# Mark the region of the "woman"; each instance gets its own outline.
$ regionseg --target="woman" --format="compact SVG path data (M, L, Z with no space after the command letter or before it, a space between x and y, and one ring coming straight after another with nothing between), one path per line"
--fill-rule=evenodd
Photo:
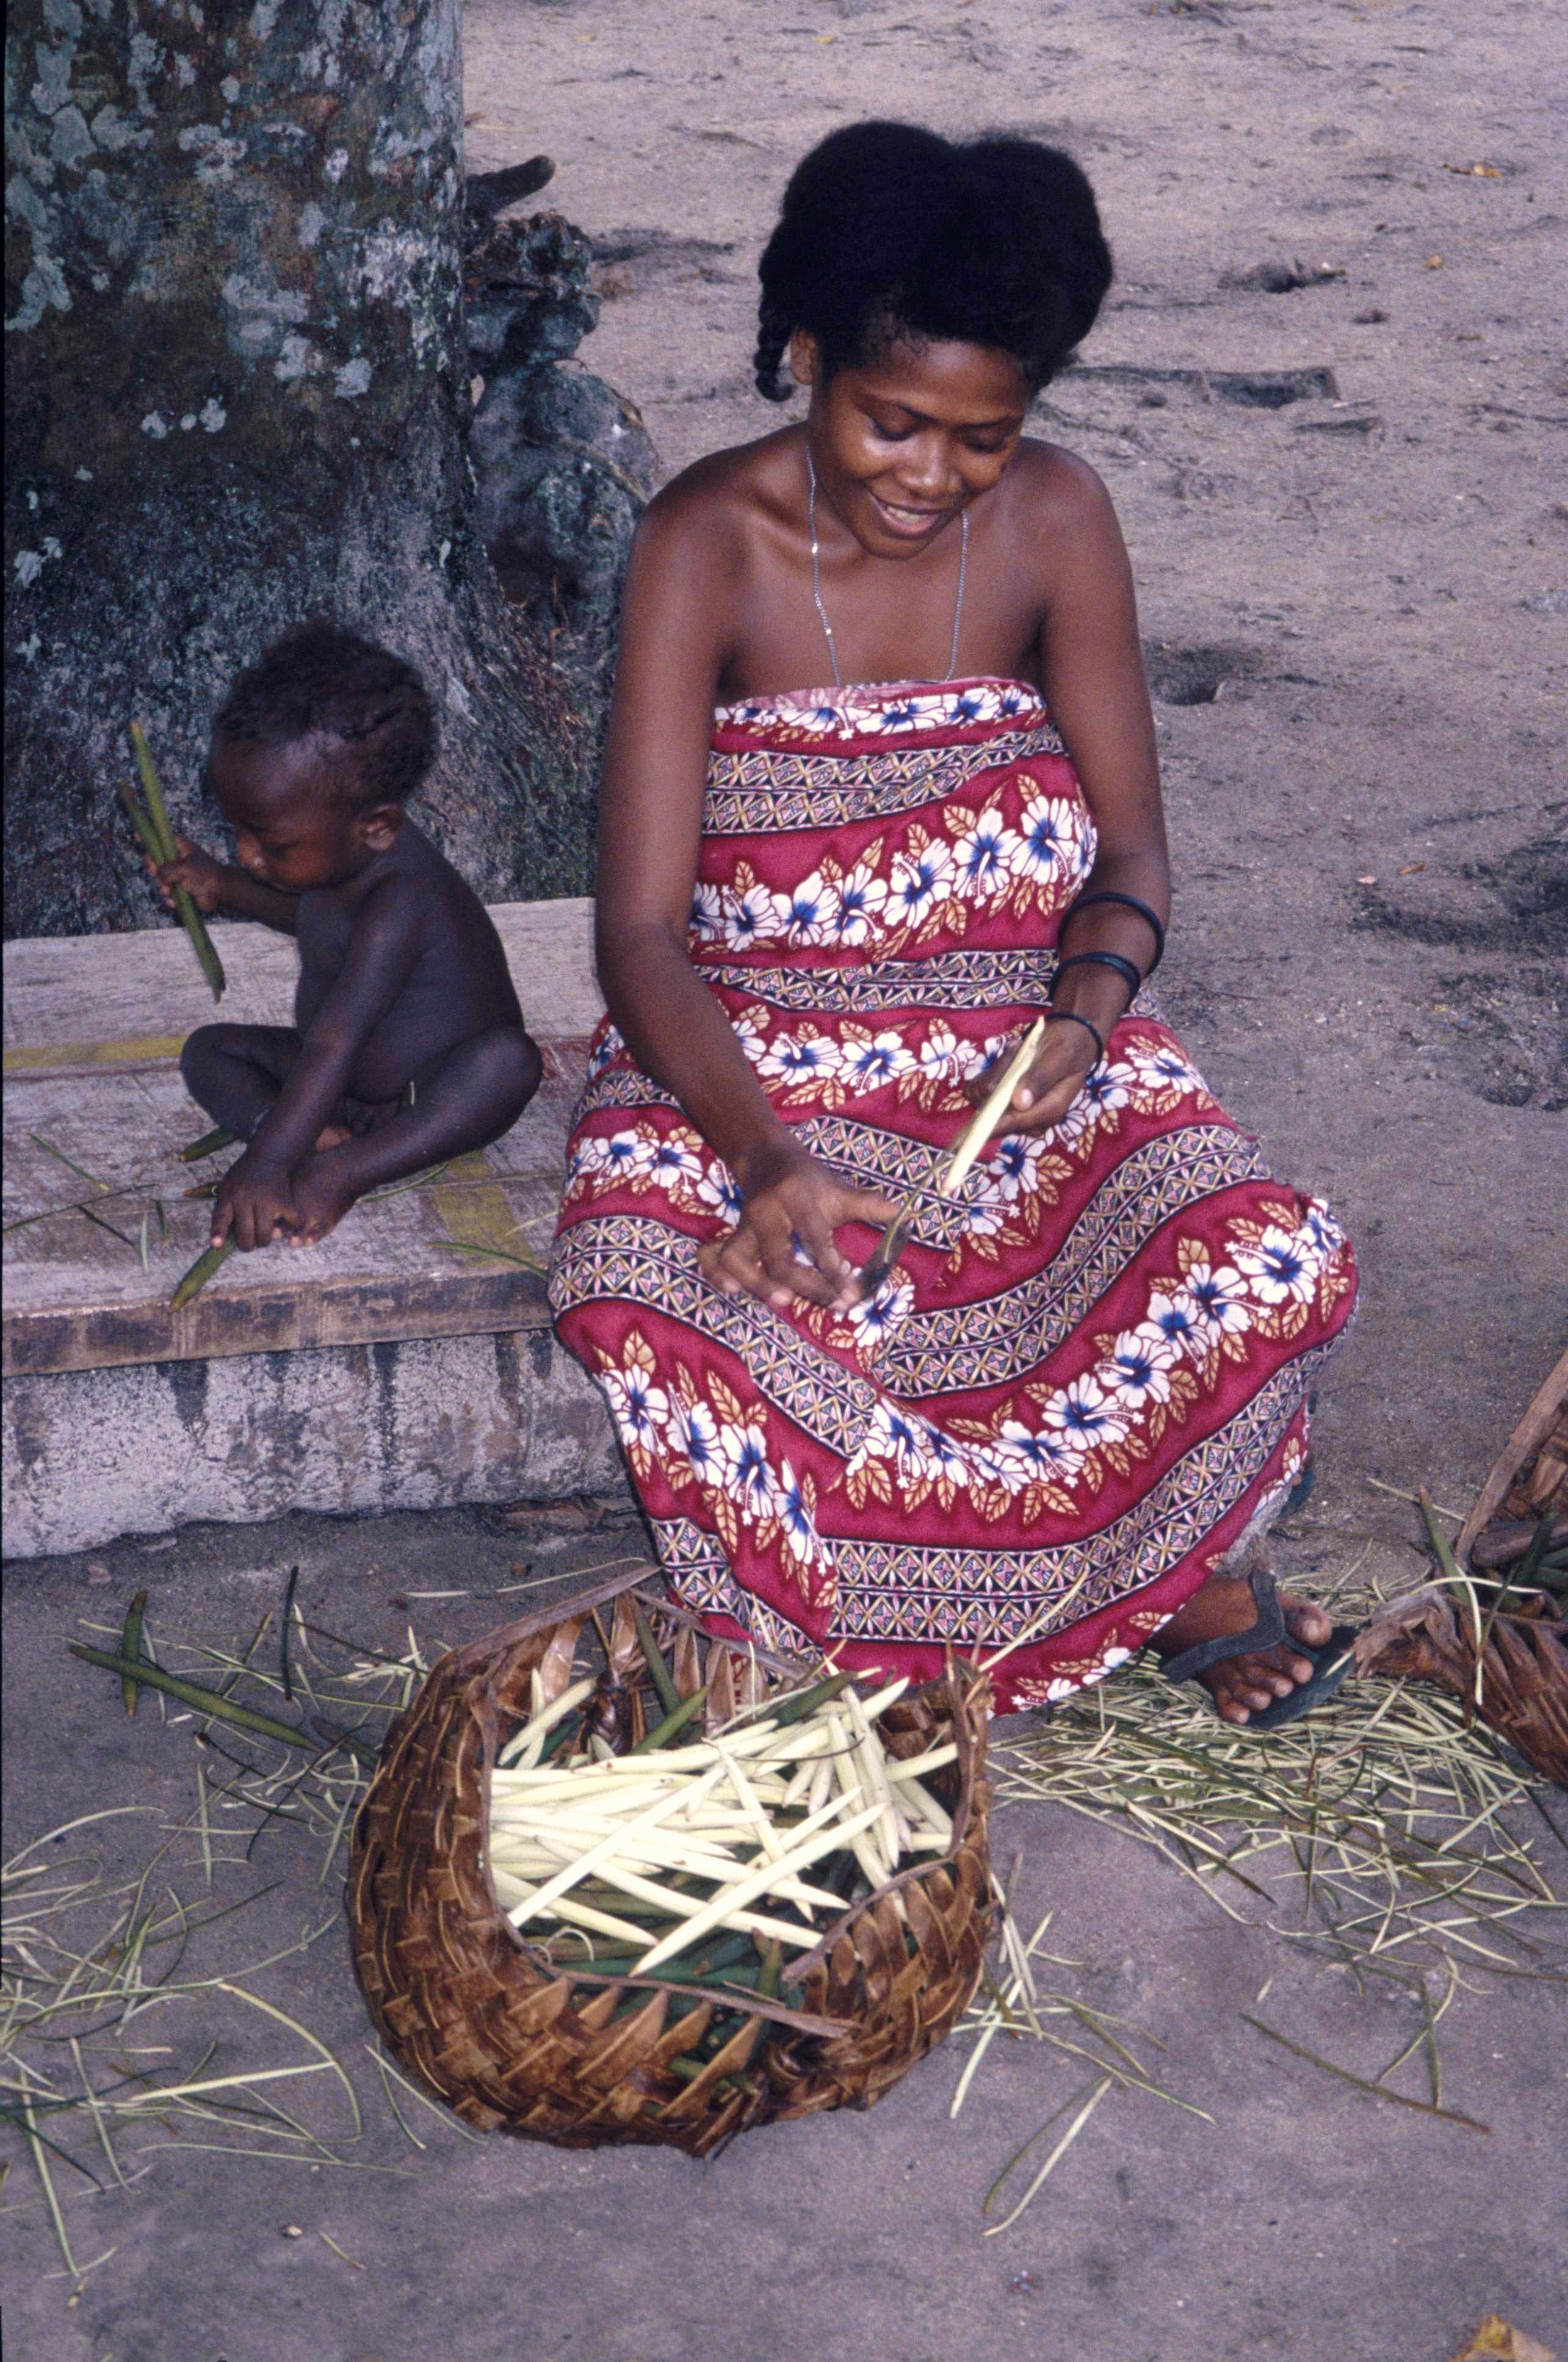
M597 954L608 1006L574 1135L552 1287L560 1334L605 1387L673 1591L719 1631L797 1649L802 1634L847 1667L934 1673L947 1645L992 1663L999 1708L1056 1700L1153 1641L1176 1678L1203 1677L1229 1720L1286 1718L1334 1679L1327 1618L1222 1569L1306 1472L1308 1394L1354 1301L1353 1259L1327 1210L1268 1178L1142 990L1163 945L1169 885L1153 730L1127 557L1105 488L1079 458L1021 435L1031 401L1091 326L1111 272L1090 189L1065 155L1020 139L953 144L914 127L865 123L833 135L797 169L763 263L758 388L780 399L782 359L811 393L807 422L697 463L650 504L629 568L602 800ZM1043 1043L979 1164L952 1199L938 1185L992 1066L1042 1012ZM871 1290L858 1268L904 1207L913 1226L903 1259Z

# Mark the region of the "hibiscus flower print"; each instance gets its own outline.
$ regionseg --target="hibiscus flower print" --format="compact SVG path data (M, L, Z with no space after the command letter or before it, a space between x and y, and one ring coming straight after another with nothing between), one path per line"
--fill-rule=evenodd
M703 1168L696 1136L678 1130L657 1140L650 1152L648 1169L651 1184L667 1191L677 1202L684 1202L694 1197Z
M911 1070L915 1060L897 1031L889 1030L873 1035L860 1027L845 1026L840 1048L840 1073L847 1086L863 1094L880 1089Z
M743 1515L755 1520L777 1514L777 1488L767 1459L766 1433L760 1425L750 1423L743 1425L724 1425L719 1430L720 1480L725 1493L739 1505Z
M823 1553L823 1544L815 1527L808 1483L797 1478L789 1461L781 1462L777 1476L773 1511L786 1547L801 1567L810 1569Z
M772 932L797 946L822 945L834 939L836 901L834 890L818 869L787 894L774 896Z
M743 952L770 939L775 922L775 901L771 892L755 881L741 890L732 889L724 898L723 922L723 940L729 948Z
M637 1361L630 1361L624 1369L606 1368L602 1373L602 1383L622 1441L640 1470L646 1473L658 1450L669 1414L669 1398L666 1392L653 1384L649 1374Z
M653 1135L638 1126L626 1129L611 1135L595 1134L583 1141L574 1155L572 1182L600 1190L620 1186L646 1189L652 1164Z
M1099 1367L1097 1377L1118 1404L1136 1414L1170 1400L1173 1372L1180 1365L1181 1349L1151 1321L1119 1335L1106 1361Z
M721 1216L733 1226L740 1221L744 1209L741 1194L728 1167L717 1160L706 1165L695 1187L695 1196L703 1207Z
M863 1359L869 1359L913 1309L914 1291L908 1278L892 1272L871 1297L858 1299L840 1317L850 1330Z
M1009 862L1015 874L1034 886L1055 885L1075 865L1078 851L1080 821L1074 805L1066 799L1041 796L1029 802L1020 814L1019 828L1010 848Z
M790 1089L831 1083L839 1079L841 1060L838 1047L828 1035L803 1032L794 1034L781 1033L774 1037L758 1060L758 1075L765 1080Z
M690 933L699 944L709 944L720 941L724 934L725 900L723 889L716 884L699 880L694 889L689 921Z
M998 1142L985 1168L988 1175L994 1175L995 1187L1002 1203L1010 1206L1033 1198L1041 1189L1043 1166L1050 1161L1043 1140L1032 1135L1011 1134Z
M961 1043L951 1027L940 1020L933 1023L927 1035L915 1053L916 1065L922 1078L934 1086L946 1086L961 1081L966 1071L966 1060L971 1045Z
M614 1025L606 1025L603 1034L591 1050L587 1065L587 1080L591 1082L624 1052L624 1043Z
M701 1487L709 1488L722 1483L723 1463L718 1422L707 1404L700 1400L686 1402L678 1399L672 1407L669 1421L670 1450L686 1462L685 1473Z
M993 899L1007 888L1016 837L1006 829L1000 811L993 808L979 814L969 830L958 838L954 849L957 889L969 900L982 901Z
M864 945L872 935L887 902L888 888L867 863L861 862L843 877L836 889L836 905L829 936L823 937L849 949Z
M1198 1261L1187 1268L1182 1287L1174 1299L1174 1308L1191 1319L1194 1333L1206 1348L1222 1338L1242 1336L1253 1327L1246 1281L1239 1270L1230 1265L1216 1266Z
M1046 1397L1042 1407L1045 1426L1077 1442L1086 1452L1122 1440L1128 1432L1129 1418L1117 1401L1101 1387L1094 1376L1086 1373L1062 1390Z
M1128 1046L1123 1063L1134 1104L1144 1113L1171 1113L1184 1098L1195 1095L1207 1105L1209 1097L1198 1073L1175 1048L1139 1042Z
M955 867L952 854L945 845L925 840L918 831L910 843L892 861L887 894L887 911L889 923L900 928L918 928L923 924L939 905L949 899L954 889Z
M1144 1326L1155 1331L1168 1345L1195 1358L1203 1359L1209 1349L1206 1325L1195 1303L1183 1290L1169 1294L1157 1289L1151 1292Z
M1120 1063L1102 1062L1095 1066L1085 1078L1082 1096L1088 1100L1101 1118L1117 1114L1128 1105L1134 1078L1127 1066Z
M990 1449L999 1481L1013 1495L1042 1483L1071 1484L1081 1468L1085 1450L1079 1439L1062 1430L1034 1429L1019 1419L1005 1419Z
M1287 1232L1276 1225L1267 1225L1255 1245L1237 1245L1234 1250L1236 1267L1247 1281L1251 1294L1272 1308L1292 1302L1309 1302L1314 1291L1316 1277L1315 1258L1298 1232Z
M1344 1233L1323 1203L1318 1200L1309 1200L1307 1212L1298 1237L1303 1249L1320 1264L1332 1262L1344 1246Z

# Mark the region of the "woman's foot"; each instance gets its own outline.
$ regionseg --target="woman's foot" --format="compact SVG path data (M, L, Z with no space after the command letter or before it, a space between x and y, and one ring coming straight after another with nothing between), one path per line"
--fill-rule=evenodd
M1210 1692L1221 1718L1241 1725L1313 1677L1313 1662L1283 1643L1268 1650L1229 1657L1198 1677ZM1257 1622L1258 1609L1250 1584L1245 1578L1214 1575L1153 1639L1150 1645L1160 1658L1171 1658L1205 1641L1247 1631ZM1279 1595L1289 1634L1307 1646L1320 1648L1331 1639L1333 1628L1326 1613L1309 1602L1282 1592Z

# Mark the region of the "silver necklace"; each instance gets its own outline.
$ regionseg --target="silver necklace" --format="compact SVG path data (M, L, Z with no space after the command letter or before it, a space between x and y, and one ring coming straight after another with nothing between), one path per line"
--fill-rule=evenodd
M806 451L810 491L808 515L812 577L812 596L829 648L835 686L845 686L834 633L822 592L819 541L816 520L817 481L809 445ZM960 511L961 550L949 666L944 679L951 680L956 672L966 578L966 568L969 541L969 516L966 509Z

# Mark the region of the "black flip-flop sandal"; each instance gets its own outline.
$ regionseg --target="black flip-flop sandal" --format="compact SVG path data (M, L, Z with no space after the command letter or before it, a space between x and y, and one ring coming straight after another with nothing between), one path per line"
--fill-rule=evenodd
M1254 1624L1243 1631L1202 1642L1160 1663L1165 1678L1177 1683L1197 1679L1215 1666L1243 1654L1264 1651L1283 1643L1313 1663L1313 1675L1263 1710L1250 1711L1247 1723L1233 1727L1266 1731L1292 1722L1336 1693L1351 1669L1350 1648L1358 1628L1336 1624L1327 1642L1314 1647L1298 1639L1287 1630L1271 1570L1256 1565L1247 1576L1258 1614Z

